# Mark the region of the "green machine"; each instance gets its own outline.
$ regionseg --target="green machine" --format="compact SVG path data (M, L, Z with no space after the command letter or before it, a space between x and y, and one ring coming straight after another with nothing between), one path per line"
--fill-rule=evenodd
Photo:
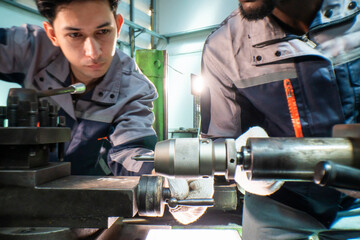
M156 87L159 95L159 97L154 103L154 107L155 121L153 126L156 132L158 137L158 141L162 141L167 139L168 130L167 121L167 52L164 50L144 49L136 50L135 60L140 69Z

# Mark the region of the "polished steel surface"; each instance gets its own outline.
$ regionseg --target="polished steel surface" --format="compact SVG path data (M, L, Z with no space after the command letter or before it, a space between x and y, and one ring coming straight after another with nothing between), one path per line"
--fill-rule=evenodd
M30 187L34 187L39 185L59 178L68 176L70 175L71 167L69 162L60 163L56 162L50 162L47 166L43 167L34 168L26 170L21 170L17 169L11 170L3 170L5 169L0 170L0 186L9 186Z

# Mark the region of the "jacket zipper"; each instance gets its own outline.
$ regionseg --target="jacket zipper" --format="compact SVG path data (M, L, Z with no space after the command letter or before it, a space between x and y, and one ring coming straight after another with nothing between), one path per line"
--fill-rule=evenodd
M359 12L360 11L356 11L356 12L344 18L330 22L329 23L320 25L309 29L309 31L305 34L301 36L301 40L303 41L311 47L314 48L318 45L316 43L309 39L309 34L311 34L319 30L321 30L330 26L338 24L346 21L352 18L358 14Z
M315 48L317 45L317 44L308 38L307 34L305 34L301 36L301 40L311 47L311 48Z

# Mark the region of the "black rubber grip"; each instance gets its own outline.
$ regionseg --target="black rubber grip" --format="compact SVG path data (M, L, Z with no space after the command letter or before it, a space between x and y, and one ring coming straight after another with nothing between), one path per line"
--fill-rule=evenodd
M315 168L314 181L315 183L320 185L351 190L360 190L360 169L355 168L339 164L334 163L330 161L322 161L317 164Z

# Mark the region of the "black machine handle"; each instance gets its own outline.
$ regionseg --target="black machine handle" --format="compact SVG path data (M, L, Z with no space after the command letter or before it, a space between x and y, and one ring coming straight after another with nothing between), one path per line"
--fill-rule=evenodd
M315 168L314 182L322 186L327 186L344 189L357 191L360 190L360 169L355 168L334 163L330 161L322 161L317 164Z

